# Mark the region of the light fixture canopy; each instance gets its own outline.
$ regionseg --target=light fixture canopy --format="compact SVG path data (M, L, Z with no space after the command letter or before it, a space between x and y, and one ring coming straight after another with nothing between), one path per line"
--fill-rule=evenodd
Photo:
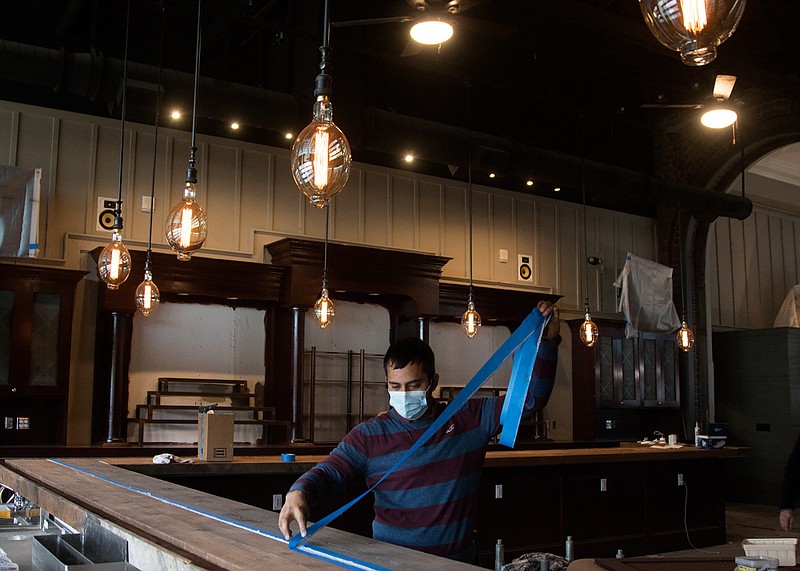
M119 230L115 229L112 235L111 241L101 252L97 264L97 271L99 276L106 284L109 290L117 290L121 284L127 280L131 271L131 257L129 251L123 243Z
M747 0L639 0L640 9L651 32L664 46L680 53L682 62L691 66L703 66L715 60L717 52L717 47L732 35L740 21Z
M452 37L454 32L453 27L450 23L437 19L426 19L418 22L411 27L410 31L410 35L413 40L421 44L428 45L437 45L445 42Z

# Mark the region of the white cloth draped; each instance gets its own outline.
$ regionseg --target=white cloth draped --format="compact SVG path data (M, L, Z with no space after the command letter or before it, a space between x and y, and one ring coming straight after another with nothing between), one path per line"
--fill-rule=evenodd
M623 269L613 285L622 290L617 309L626 315L626 338L635 337L639 332L671 332L679 329L680 321L672 299L672 268L632 254L628 252Z

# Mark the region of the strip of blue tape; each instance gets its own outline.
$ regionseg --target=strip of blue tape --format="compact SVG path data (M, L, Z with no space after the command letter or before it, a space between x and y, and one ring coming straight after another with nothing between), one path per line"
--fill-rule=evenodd
M309 527L305 536L295 535L289 542L290 549L297 550L318 531L334 520L374 490L384 479L401 465L451 418L509 356L531 339L526 350L522 350L516 355L512 369L512 380L516 375L515 386L508 389L501 417L507 417L501 435L501 444L503 440L503 434L508 430L513 431L513 437L508 432L504 438L513 447L521 416L540 339L546 321L538 309L534 309L517 329L496 351L415 443L378 481L365 492ZM510 407L509 401L519 401L519 406ZM522 380L527 375L527 383ZM514 428L506 428L513 424Z
M58 459L47 459L52 463L63 466L106 482L146 496L165 503L208 518L229 525L284 543L288 543L282 535L256 526L251 524L223 516L210 511L187 505L137 487L129 485ZM348 569L363 571L391 571L390 569L368 562L346 557L334 551L317 546L300 546L297 551L324 561L335 564Z

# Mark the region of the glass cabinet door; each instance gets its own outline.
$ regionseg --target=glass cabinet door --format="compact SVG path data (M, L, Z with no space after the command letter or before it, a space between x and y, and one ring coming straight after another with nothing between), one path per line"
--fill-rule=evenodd
M55 387L58 383L58 366L60 313L61 295L54 293L34 292L29 384L33 386L46 387Z
M0 290L0 386L8 386L10 382L11 347L12 331L12 318L14 298L14 291Z

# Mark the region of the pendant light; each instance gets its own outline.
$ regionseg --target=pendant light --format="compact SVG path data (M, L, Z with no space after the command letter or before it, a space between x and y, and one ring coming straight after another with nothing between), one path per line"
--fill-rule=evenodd
M155 184L158 142L158 133L160 114L160 100L162 76L162 68L165 8L162 2L161 9L161 29L160 38L158 79L155 108L154 149L151 179L150 210L148 240L148 244L144 269L144 278L137 288L135 294L135 300L137 308L142 315L147 317L157 308L160 302L160 291L153 280L151 260L152 244L152 236Z
M125 42L122 85L119 170L117 198L115 207L111 241L101 252L98 258L97 269L99 278L106 283L109 290L116 290L128 279L131 269L131 255L122 240L121 232L123 228L122 207L122 194L124 155L126 101L130 7L130 0L127 3Z
M586 266L588 262L587 232L588 233L586 209L585 161L584 157L581 164L582 194L583 224L583 265L582 263L584 278L585 300L584 309L585 317L579 328L579 337L582 343L587 347L592 347L596 343L599 333L597 325L592 320L590 312L589 299L588 274Z
M330 44L329 2L325 0L324 11L323 44L320 48L321 55L320 72L317 76L314 94L316 99L313 109L313 120L298 136L293 144L291 152L291 172L297 186L308 198L312 205L323 208L329 204L331 198L343 190L349 178L352 159L350 146L344 134L333 122L333 106L330 100L332 79L328 72Z
M733 34L742 16L747 0L639 0L640 9L651 32L663 45L672 50L680 52L683 63L690 66L701 66L712 62L717 56L717 47Z
M694 343L694 337L693 333L687 324L685 310L686 306L685 295L685 288L684 269L682 252L683 246L682 226L680 220L680 209L677 213L678 219L678 235L679 259L681 274L681 296L682 300L681 325L676 335L678 345L683 351L688 352L692 347Z
M197 101L201 45L201 28L202 0L198 0L198 7L196 41L193 99L193 111L189 165L186 172L184 192L182 200L171 209L167 217L165 228L166 239L170 246L177 254L178 260L189 261L193 253L202 247L207 237L207 215L196 199L197 190L196 147Z
M477 334L481 326L481 319L479 314L475 309L473 285L473 206L471 146L471 141L470 139L468 154L468 186L467 191L469 226L469 292L467 308L461 318L461 325L466 334L469 338L474 338Z
M314 316L321 329L326 329L333 319L335 315L335 310L333 302L329 296L327 278L327 260L328 246L330 207L329 204L326 208L326 220L324 250L324 256L321 294L314 306Z

